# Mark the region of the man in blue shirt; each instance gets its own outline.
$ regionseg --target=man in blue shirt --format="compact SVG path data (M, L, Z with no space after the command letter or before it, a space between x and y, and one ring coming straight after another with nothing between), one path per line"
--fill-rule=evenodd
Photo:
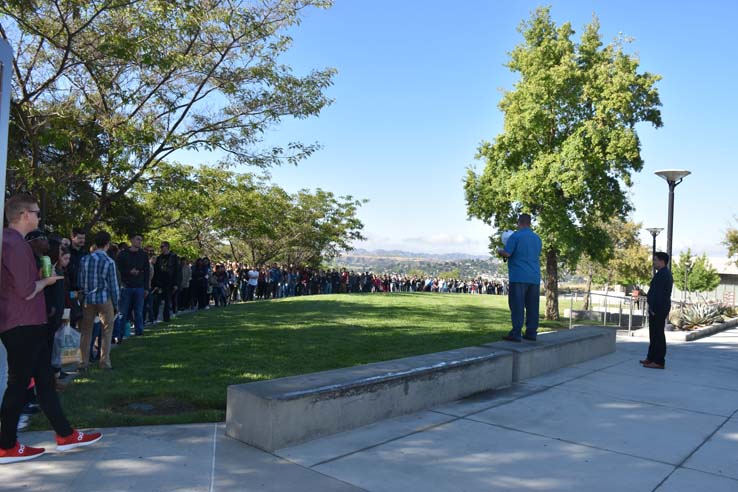
M511 313L512 329L504 339L509 341L520 342L522 338L535 341L537 336L540 295L540 258L542 243L540 237L531 230L531 215L523 213L518 217L518 229L508 240L504 248L498 249L498 254L508 260L509 282L508 300ZM526 329L525 334L521 335L524 318Z

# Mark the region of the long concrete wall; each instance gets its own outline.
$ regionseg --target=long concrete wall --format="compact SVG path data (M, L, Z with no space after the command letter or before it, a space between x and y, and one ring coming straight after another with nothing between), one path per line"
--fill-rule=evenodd
M510 386L514 382L615 351L615 333L613 329L588 327L540 335L537 342L502 342L359 366L233 386L228 387L226 425L227 435L259 448L269 451L365 425L384 419L418 411L484 391Z

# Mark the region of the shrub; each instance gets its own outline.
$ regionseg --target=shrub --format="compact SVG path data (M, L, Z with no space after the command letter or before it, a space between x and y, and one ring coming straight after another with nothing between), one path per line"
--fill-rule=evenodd
M681 329L691 330L697 327L710 325L714 323L723 321L723 316L727 310L727 306L720 304L701 302L686 306L680 310L679 324L677 326Z

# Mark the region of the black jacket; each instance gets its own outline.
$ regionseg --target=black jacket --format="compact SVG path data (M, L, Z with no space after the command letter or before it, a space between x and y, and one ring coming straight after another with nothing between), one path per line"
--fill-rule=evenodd
M88 252L83 245L81 249L77 250L70 246L70 262L67 268L67 272L69 276L70 280L70 285L69 287L71 291L79 290L78 281L78 275L80 268L81 257L88 255Z
M177 255L171 252L166 255L162 254L157 257L154 266L154 275L152 281L152 287L167 288L177 287L181 282L181 269L179 259Z
M673 285L673 280L671 272L668 267L664 267L656 273L651 281L647 296L649 311L659 315L667 316L670 311L671 305L671 296Z
M116 260L118 270L121 274L122 286L126 288L143 288L149 291L150 265L148 255L141 248L135 252L128 250L121 251ZM133 275L129 272L134 268L139 271L138 275Z

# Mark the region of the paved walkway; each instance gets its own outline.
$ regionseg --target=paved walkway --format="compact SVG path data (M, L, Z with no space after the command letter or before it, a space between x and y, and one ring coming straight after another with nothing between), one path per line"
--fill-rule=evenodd
M224 424L209 424L105 429L105 438L96 446L64 454L52 452L36 461L0 467L0 491L163 491L470 491L683 491L738 492L738 329L698 341L670 345L666 371L642 369L637 361L646 351L646 341L620 338L616 353L501 390L282 450L274 454L265 453L224 436ZM52 447L50 432L25 433L22 439L29 444Z

